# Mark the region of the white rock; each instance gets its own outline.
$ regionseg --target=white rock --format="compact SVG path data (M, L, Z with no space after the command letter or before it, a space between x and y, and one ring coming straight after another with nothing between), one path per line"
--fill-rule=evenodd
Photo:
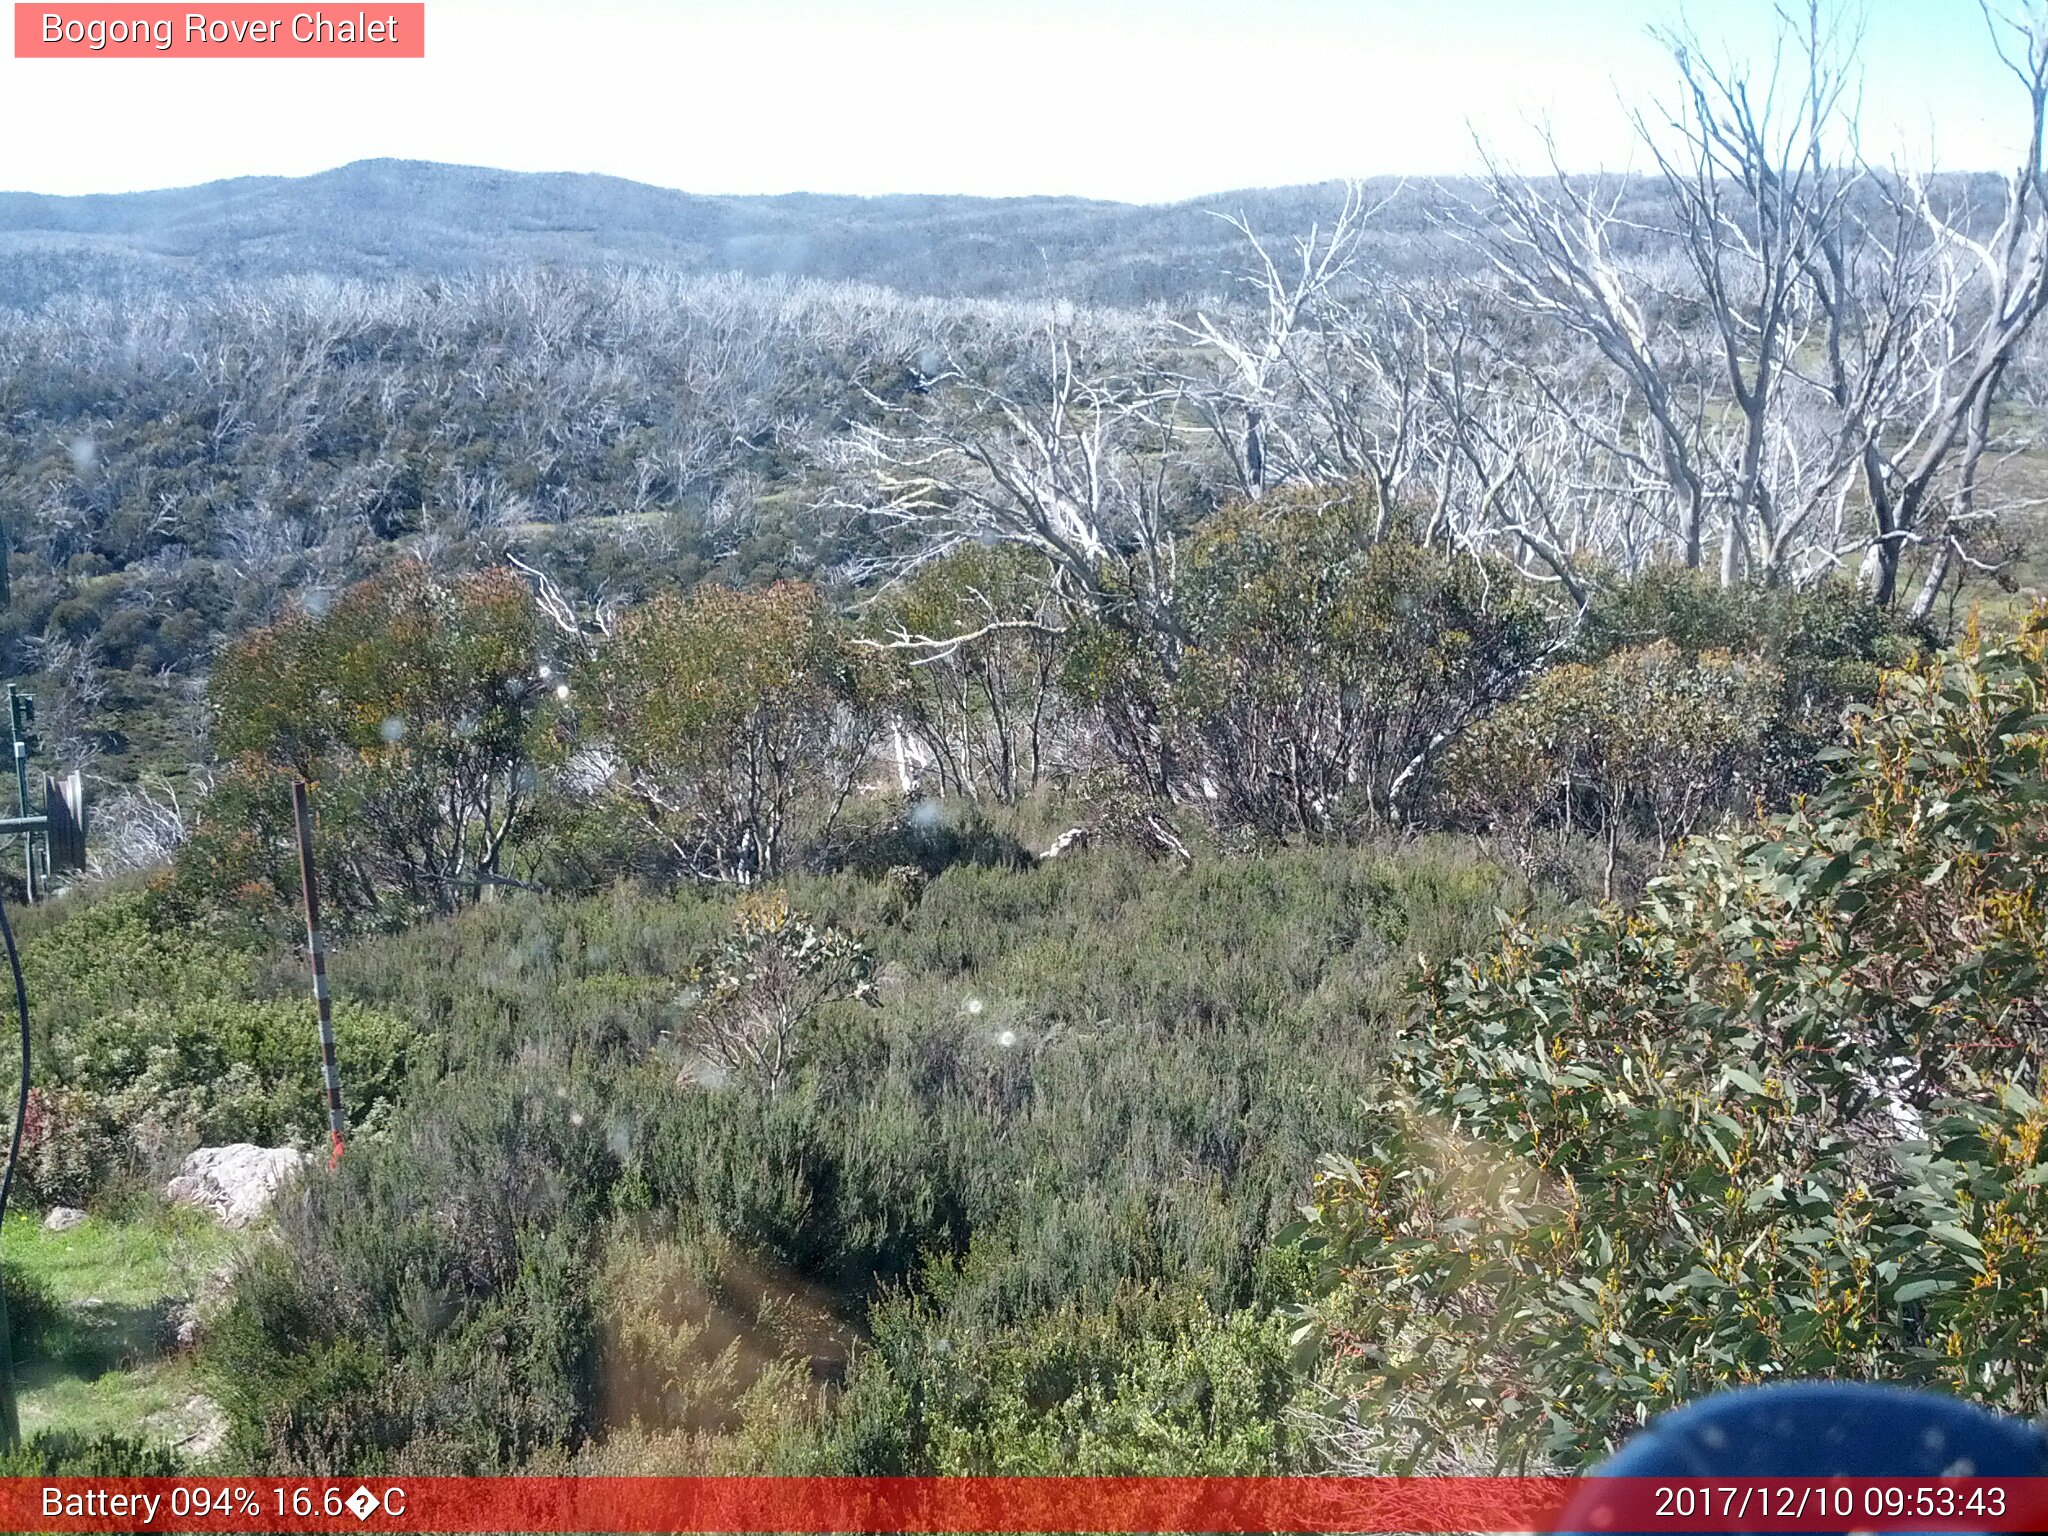
M194 1394L184 1404L167 1407L141 1420L141 1427L149 1438L168 1442L177 1449L195 1458L211 1454L225 1441L229 1425L225 1412L214 1400L202 1394Z
M1037 856L1042 860L1051 860L1061 856L1077 845L1084 844L1089 840L1092 829L1086 826L1077 826L1062 833Z
M183 1419L189 1430L176 1447L190 1457L201 1458L212 1454L225 1442L230 1425L226 1414L216 1402L203 1395L195 1395L184 1404Z
M165 1195L176 1203L201 1206L213 1211L225 1226L244 1227L263 1213L280 1187L309 1160L307 1153L289 1148L264 1148L247 1143L195 1150L183 1162L180 1173L166 1184Z
M87 1220L87 1213L81 1209L65 1206L58 1206L51 1209L44 1218L43 1225L46 1229L53 1231L64 1231L72 1229Z

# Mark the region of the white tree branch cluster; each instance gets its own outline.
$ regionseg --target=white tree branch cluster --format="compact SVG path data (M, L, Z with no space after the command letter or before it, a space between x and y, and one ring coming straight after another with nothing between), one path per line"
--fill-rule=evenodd
M1333 221L1276 250L1234 215L1248 253L1242 303L1170 322L1151 370L1086 370L1072 329L1048 326L1045 365L1030 381L995 383L957 367L938 372L915 407L882 403L859 441L880 493L858 504L898 535L899 565L915 564L976 540L1036 549L1070 601L1136 597L1164 616L1172 610L1173 526L1156 493L1168 480L1256 500L1272 484L1364 480L1379 493L1382 526L1408 516L1421 538L1499 554L1580 604L1601 575L1671 558L1732 583L1803 584L1849 569L1881 603L1893 603L1908 551L1924 554L1912 610L1923 615L2004 507L1995 424L2048 293L2048 192L2042 166L2048 39L2041 17L1984 12L1991 41L2026 101L2023 150L1994 208L1973 197L1971 180L1869 164L1859 148L1855 37L1812 1L1786 18L1777 56L1757 69L1713 62L1689 35L1663 34L1676 88L1672 102L1632 113L1650 175L1618 178L1515 174L1494 160L1480 196L1438 195L1440 229L1480 261L1480 279L1397 275L1368 263L1363 236L1389 200L1349 187ZM1196 469L1187 424L1210 451Z

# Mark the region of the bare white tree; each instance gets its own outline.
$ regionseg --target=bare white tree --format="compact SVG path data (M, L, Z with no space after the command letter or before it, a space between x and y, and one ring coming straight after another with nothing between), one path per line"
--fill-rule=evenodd
M146 772L135 783L117 788L100 798L93 812L93 837L89 847L90 873L98 879L136 870L158 868L168 863L188 837L197 808L211 788L210 771L195 766L182 785L157 771Z
M1675 105L1634 114L1637 136L1656 169L1650 183L1567 176L1554 157L1544 178L1513 175L1494 161L1486 206L1458 226L1498 273L1502 292L1534 330L1522 400L1548 411L1606 464L1597 480L1656 521L1659 547L1693 567L1715 562L1723 580L1798 581L1851 562L1878 601L1892 602L1904 549L1922 542L1934 549L1915 611L1930 608L1973 526L1995 515L1983 498L1993 410L2013 358L2048 298L2048 221L2041 163L2048 38L2039 17L2009 18L1985 9L1995 48L2029 101L2026 148L1991 229L1950 183L1866 165L1858 145L1853 63L1857 41L1812 1L1787 19L1778 54L1761 72L1712 62L1688 35L1663 33L1679 85ZM1454 439L1469 436L1470 419L1454 416Z
M1090 369L1071 317L1054 316L1046 325L1038 365L1017 378L994 380L950 355L939 372L920 381L918 402L906 405L868 393L879 423L857 427L851 460L872 473L870 494L832 504L868 518L894 541L895 553L881 562L885 573L904 573L967 545L998 544L1027 548L1043 558L1050 586L1062 603L1102 614L1133 603L1151 626L1169 629L1176 563L1173 478L1180 464L1176 406L1182 397L1170 384ZM934 647L951 648L960 636L925 637Z
M2005 390L2015 360L2048 301L2048 180L2044 180L2044 130L2048 130L2048 16L2037 8L2023 15L2003 15L1986 1L1983 14L2000 62L2023 90L2029 103L2029 129L2020 163L2006 180L2001 211L1988 236L1971 238L1967 203L1955 210L1939 208L1924 179L1905 181L1907 198L1931 232L1945 323L1933 331L1930 364L1935 380L1911 454L1885 454L1870 487L1879 527L1865 578L1880 600L1890 601L1897 580L1900 547L1907 540L1929 541L1935 549L1912 611L1920 616L1930 612L1970 531L1999 510L1986 499L1985 471L1991 454L1993 413Z
M506 563L526 578L537 610L555 629L581 649L587 651L613 635L624 601L608 590L598 592L589 603L580 605L545 569L522 558L508 548L503 555Z
M1357 302L1361 234L1398 192L1370 201L1362 182L1346 183L1341 205L1327 230L1318 224L1292 242L1292 250L1276 255L1243 214L1217 215L1240 234L1249 252L1248 270L1236 275L1242 304L1234 311L1197 312L1192 322L1175 322L1175 330L1214 364L1208 374L1188 378L1189 394L1247 499L1259 498L1269 481L1329 478L1332 472L1357 472L1367 456L1367 446L1399 422L1400 390L1386 391L1382 354L1369 343L1388 332L1352 323L1346 304Z

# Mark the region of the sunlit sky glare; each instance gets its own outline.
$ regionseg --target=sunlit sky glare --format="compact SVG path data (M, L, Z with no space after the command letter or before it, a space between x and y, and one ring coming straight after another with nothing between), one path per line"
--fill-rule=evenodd
M307 174L366 157L401 157L529 170L600 172L694 192L1067 194L1145 202L1353 175L1462 173L1475 168L1474 131L1517 161L1531 157L1533 121L1548 120L1571 169L1640 169L1617 98L1645 99L1668 81L1668 67L1645 29L1688 16L1710 50L1766 59L1773 31L1773 0L1509 0L428 0L425 60L0 59L0 189L71 193L177 186L237 175ZM1869 0L1863 7L1863 136L1867 154L1952 168L2003 169L2015 157L2026 118L2018 85L1996 63L1976 0ZM328 0L329 14L378 13L375 0Z

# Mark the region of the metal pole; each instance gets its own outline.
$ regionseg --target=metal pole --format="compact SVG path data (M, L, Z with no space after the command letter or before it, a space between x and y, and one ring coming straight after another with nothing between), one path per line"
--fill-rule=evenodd
M292 791L309 948L332 1144L330 1167L337 1166L344 1149L345 1121L339 1084L323 938L320 923L307 783L295 780Z
M23 734L23 702L17 685L9 685L10 722L13 763L17 786L19 815L29 817L27 762L28 746ZM36 898L35 834L25 833L23 840L25 865L25 900L32 905Z
M33 831L23 834L25 894L25 903L33 905L36 899L35 837ZM26 744L17 738L13 744L13 755L18 788L18 802L21 815L27 818L28 812L26 757Z

